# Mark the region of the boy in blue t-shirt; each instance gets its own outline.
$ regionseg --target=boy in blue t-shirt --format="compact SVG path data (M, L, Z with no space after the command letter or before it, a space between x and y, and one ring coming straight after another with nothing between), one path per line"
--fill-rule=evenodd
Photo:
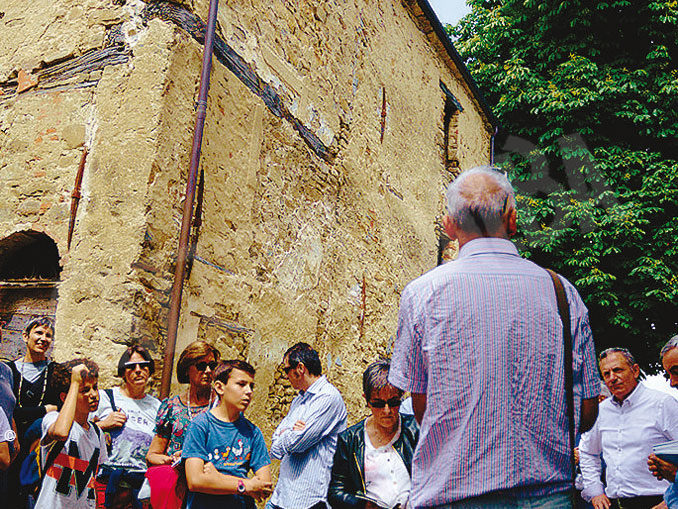
M219 404L211 410L196 417L189 427L182 451L189 493L187 499L187 509L254 508L254 499L260 500L270 495L272 488L270 472L270 458L261 431L242 415L251 402L254 385L255 369L245 361L231 360L222 363L215 371L213 377L213 386L220 398ZM248 479L247 475L251 468L255 475Z

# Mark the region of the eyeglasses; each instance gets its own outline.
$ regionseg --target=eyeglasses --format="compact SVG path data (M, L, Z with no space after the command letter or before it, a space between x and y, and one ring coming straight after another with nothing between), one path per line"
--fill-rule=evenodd
M198 371L204 371L209 367L210 370L213 371L216 369L219 364L218 362L214 361L209 362L209 363L205 361L200 361L194 364L194 365Z
M150 369L150 365L151 365L150 361L140 361L138 362L126 362L124 365L125 369L136 370L138 366L138 368L142 369L146 368Z
M282 369L286 375L289 375L289 372L295 368L296 367L290 366L283 366Z
M390 398L392 399L384 400L376 399L369 402L369 405L375 408L384 408L387 404L391 408L398 408L401 404L401 398Z

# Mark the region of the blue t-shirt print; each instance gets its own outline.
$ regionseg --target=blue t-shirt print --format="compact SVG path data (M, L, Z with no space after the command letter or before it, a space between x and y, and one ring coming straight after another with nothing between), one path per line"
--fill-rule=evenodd
M254 424L241 415L239 419L232 423L222 421L213 416L210 411L196 417L189 427L182 451L182 459L199 458L206 462L211 462L220 473L245 478L250 470L254 472L265 466L270 464L270 459L262 433ZM251 498L234 495L212 495L190 492L188 498L187 509L214 509L226 507L242 508L251 506Z

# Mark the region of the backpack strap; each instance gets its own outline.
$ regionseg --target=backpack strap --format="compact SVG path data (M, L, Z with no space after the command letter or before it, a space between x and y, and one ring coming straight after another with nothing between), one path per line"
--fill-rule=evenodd
M105 389L104 391L107 395L110 401L112 411L117 412L118 410L116 406L114 397L113 393L113 389L109 388L110 389Z
M38 444L40 454L38 456L38 472L40 480L42 480L49 469L53 464L57 457L63 449L67 440L62 442L63 441L56 441L56 439L48 449L45 461L44 466L40 460L42 453L42 445Z
M566 398L566 405L568 421L570 464L573 484L576 474L576 468L574 458L575 436L575 431L573 381L573 352L570 315L568 302L562 282L559 276L552 270L546 269L550 276L556 293L559 314L563 327L564 351L564 375Z

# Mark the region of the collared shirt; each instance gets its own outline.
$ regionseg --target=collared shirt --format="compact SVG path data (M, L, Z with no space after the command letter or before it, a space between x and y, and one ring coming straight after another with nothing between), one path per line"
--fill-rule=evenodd
M369 498L378 501L378 507L393 507L400 503L404 507L408 499L411 486L411 478L403 459L392 445L400 438L402 421L400 419L397 431L389 443L379 447L374 447L370 439L366 426L364 430L365 449L364 454L364 469L366 494Z
M293 401L289 411L273 434L270 452L272 458L281 459L279 477L270 503L284 509L305 509L321 501L326 501L337 438L338 434L346 428L347 411L340 392L322 376L305 391L301 391ZM300 420L305 422L305 429L298 431L292 430L293 425Z
M458 259L436 268L409 284L402 293L396 343L389 376L390 382L404 390L427 395L427 406L413 463L412 506L417 507L440 505L500 490L519 497L545 495L568 489L570 451L564 386L563 331L552 281L545 270L520 256L511 241L495 238L474 239L462 246ZM573 346L575 415L578 422L580 398L596 398L600 390L594 347L586 308L574 287L561 276L569 305Z
M580 466L584 480L583 497L587 500L604 493L610 498L621 498L663 494L669 485L668 481L658 481L648 469L647 458L652 452L653 446L666 441L678 439L678 401L673 396L647 387L641 383L620 403L613 398L608 398L600 405L598 418L593 428L582 436L579 448L580 452ZM606 463L606 489L600 480L601 466L600 454Z

